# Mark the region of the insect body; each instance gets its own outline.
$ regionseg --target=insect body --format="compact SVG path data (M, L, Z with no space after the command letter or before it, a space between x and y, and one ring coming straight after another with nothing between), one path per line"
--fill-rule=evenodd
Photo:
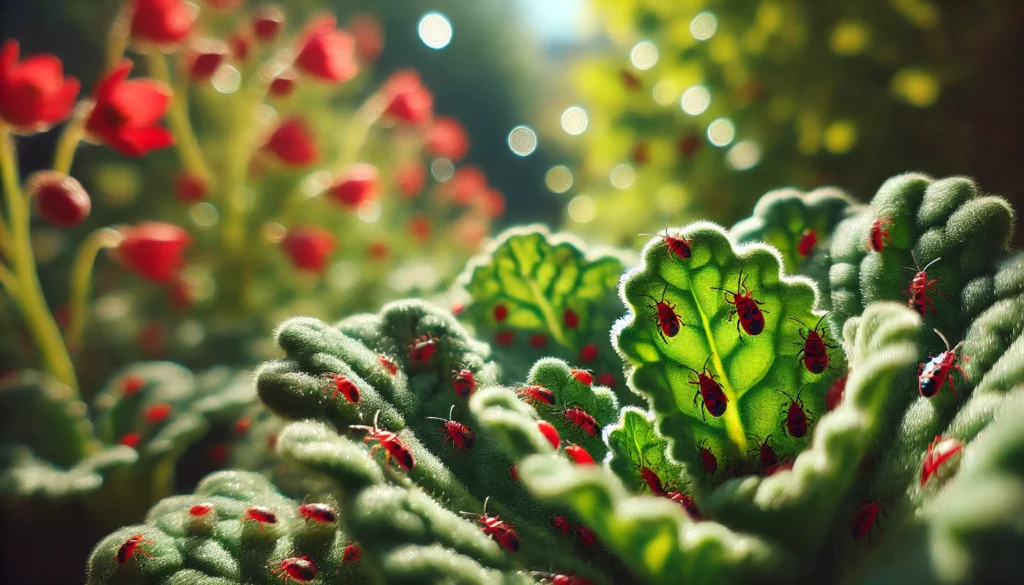
M389 374L393 376L397 374L398 368L396 364L388 357L382 354L378 354L378 361L385 369Z
M694 520L701 520L702 516L700 511L692 497L681 491L675 489L664 494L666 498L681 505L690 517Z
M666 344L668 342L667 338L676 336L684 325L681 321L681 317L675 312L676 305L665 302L665 295L669 286L667 282L660 300L646 294L640 296L649 298L655 303L646 305L655 311L649 317L658 324L659 330L659 335Z
M434 337L430 334L425 334L413 340L408 346L410 360L415 363L422 364L428 363L436 351L437 347L438 338Z
M867 245L868 249L877 252L882 252L884 245L890 243L889 232L885 230L893 221L889 218L876 218L872 223Z
M818 241L818 236L815 230L808 228L803 232L799 241L798 240L797 248L798 254L802 257L807 257L815 247Z
M349 378L337 374L327 373L321 376L327 380L324 390L333 390L332 400L336 399L339 394L343 395L348 402L355 404L359 404L361 396L359 388Z
M932 358L926 363L920 364L918 373L920 394L927 398L935 396L948 379L951 391L956 395L953 379L950 375L950 370L958 370L965 380L969 379L965 371L958 365L956 352L962 344L962 341L950 350L948 342L941 332L935 330L944 343L947 350Z
M701 461L702 466L707 474L712 475L716 473L718 468L718 461L711 449L707 447L705 442L703 441L698 445L699 449L698 455Z
M564 413L565 419L572 425L582 430L592 437L598 435L600 428L595 418L579 407L568 408Z
M855 540L861 540L870 535L871 531L875 527L880 510L880 506L877 502L869 500L864 500L855 512L851 526L851 534Z
M578 314L574 311L570 309L566 309L563 314L563 321L565 325L571 329L575 329L579 323L579 318Z
M755 437L747 437L757 445L749 450L748 453L755 453L757 456L762 468L766 469L776 464L778 459L773 447L771 436L770 434L762 441Z
M674 236L670 234L667 226L668 221L667 219L665 229L663 233L653 234L638 234L642 236L658 236L663 238L663 243L670 258L676 258L683 260L690 258L692 254L692 239L686 238L680 234Z
M415 464L413 455L400 439L395 432L383 430L378 427L379 409L375 414L373 427L362 425L350 425L349 429L365 431L369 434L364 438L364 442L375 440L379 443L373 446L370 451L371 457L378 448L384 447L386 463L390 461L393 456L404 471L411 471Z
M779 390L777 391L787 397L790 401L788 405L784 403L783 406L785 414L781 424L783 429L791 436L795 438L801 438L805 436L807 432L809 423L811 419L807 416L810 411L806 410L804 404L800 398L803 388L802 388L795 398L783 391Z
M260 506L255 506L247 509L242 518L243 522L250 520L258 522L260 531L262 531L264 523L269 524L276 524L278 520L275 513L271 509Z
M536 578L541 579L541 582L550 585L592 585L592 582L586 578L570 574L543 573L534 571L530 573Z
M933 442L929 445L922 465L920 481L920 485L924 486L933 475L937 477L940 466L947 462L962 451L963 445L957 440L952 438L948 439L944 439L940 436L936 436Z
M554 393L552 391L537 385L530 385L519 389L516 393L522 400L536 406L538 402L550 405L554 405L556 401Z
M830 411L834 410L842 401L846 386L847 376L842 376L834 381L826 392L826 409Z
M326 523L331 523L335 522L337 517L335 509L328 504L318 503L306 504L300 505L298 509L300 517L304 517L307 524L312 518L315 522Z
M701 372L687 366L681 366L698 375L697 381L689 380L689 384L698 385L699 389L695 395L693 402L696 408L698 398L701 398L702 419L706 420L705 411L710 413L713 417L719 417L725 412L728 401L720 385L715 379L715 375L707 369L707 363L714 354L710 354L706 360Z
M559 533L564 536L568 535L573 530L570 521L564 516L555 516L551 522L552 527Z
M450 409L448 420L436 417L425 417L426 419L443 421L444 425L442 433L445 437L445 443L451 442L453 450L457 447L466 450L471 449L474 443L474 437L471 431L465 424L451 419L454 407L454 403Z
M486 510L489 499L489 497L485 499L483 511L477 518L478 523L482 526L481 531L492 538L503 548L509 551L514 552L518 551L520 546L519 539L514 527L502 520L497 515L493 516L488 516ZM473 516L475 514L468 512L463 512L460 514Z
M152 558L153 555L142 547L145 544L155 544L154 542L144 538L144 535L140 533L129 537L120 547L116 555L116 563L123 565L137 553L141 553Z
M661 481L656 472L647 467L640 467L638 470L642 480L646 483L652 494L658 496L665 496L665 491Z
M936 293L949 298L948 294L935 290L935 285L941 281L941 279L936 279L928 280L927 271L931 265L942 259L940 257L930 262L923 268L918 269L904 294L909 295L908 304L910 308L914 309L922 316L926 314L929 308L932 310L933 314L937 314L937 310L929 293ZM916 257L914 257L915 268L917 264Z
M586 386L592 386L594 378L592 372L576 368L571 368L570 373L575 380Z
M821 316L813 329L798 319L790 317L790 319L808 328L806 334L802 328L798 331L804 341L802 349L797 354L798 361L802 357L805 368L813 374L822 374L829 366L828 348L835 348L836 346L829 344L825 337L825 330L821 327L821 323L828 313Z
M361 556L359 547L357 543L353 542L346 545L343 551L342 564L344 564L358 561Z
M765 323L763 313L768 313L768 311L760 309L759 305L765 304L753 298L753 291L748 289L745 284L746 280L743 276L743 271L741 270L738 277L736 292L719 287L711 287L712 290L724 290L726 302L735 307L730 313L729 322L738 314L737 332L740 333L740 326L748 335L755 336L764 331Z
M313 562L305 556L301 557L293 557L282 560L276 568L270 572L279 577L282 581L311 582L316 578L317 570Z
M200 503L202 504L197 504L190 507L189 512L190 515L196 517L202 517L214 510L213 504L207 503Z
M592 529L586 526L581 525L577 529L576 533L577 539L582 545L588 547L593 546L596 539L596 536Z
M463 398L468 398L475 390L475 378L473 372L468 369L462 369L453 375L452 381L454 390L459 397Z
M569 442L565 449L566 453L570 455L577 465L596 465L596 462L586 449L578 445Z
M544 436L552 446L552 448L557 450L560 444L560 437L558 432L552 424L545 420L538 420L536 424L538 429Z

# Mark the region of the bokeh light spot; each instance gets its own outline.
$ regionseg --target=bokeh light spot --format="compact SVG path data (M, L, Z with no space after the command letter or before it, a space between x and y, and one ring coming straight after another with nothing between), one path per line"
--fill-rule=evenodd
M566 133L573 136L581 134L586 130L589 121L588 116L585 110L578 106L573 106L566 109L561 116L561 126Z
M234 93L239 89L241 82L241 74L238 69L230 65L223 65L216 70L211 79L212 85L218 92L226 94Z
M584 195L578 195L572 199L568 205L567 210L569 215L572 220L578 223L589 223L596 217L596 205L591 197Z
M658 62L659 52L656 46L650 41L641 41L634 46L630 53L630 59L633 66L639 70L647 70L653 67Z
M851 121L842 120L834 122L827 126L824 133L824 145L831 153L840 154L847 152L852 149L856 142L857 138L857 132L855 127Z
M830 42L833 52L840 55L853 55L861 53L868 44L869 36L869 32L866 26L863 22L854 20L844 20L836 25L831 36Z
M711 12L703 12L694 17L690 24L690 31L693 37L700 42L712 38L717 30L717 18Z
M435 50L444 48L449 44L452 38L453 30L450 21L442 14L435 12L429 12L422 17L418 25L418 30L419 36L426 46Z
M634 166L624 163L616 165L611 171L610 176L610 182L615 188L622 189L626 189L630 187L635 183L636 177Z
M545 183L548 189L556 193L563 193L569 190L573 184L573 176L570 169L563 165L557 165L548 170L545 177Z
M709 107L711 98L710 93L704 86L697 85L691 87L684 92L681 99L681 105L684 112L690 115L695 116L702 114Z
M736 170L747 170L753 167L760 161L761 153L759 146L754 141L741 141L732 147L726 155L726 159L729 166Z
M714 145L720 147L724 147L731 143L735 136L735 128L733 124L730 120L723 118L718 118L710 123L707 130L707 134L710 142Z
M936 76L924 70L913 68L907 68L898 72L893 78L891 83L892 91L900 98L912 105L920 107L927 107L935 103L939 94L939 84Z
M204 202L193 205L189 209L189 214L194 223L199 227L205 228L214 226L219 221L219 211L215 206L209 203Z
M360 205L357 210L357 214L362 221L368 223L373 223L379 220L382 215L382 209L380 205L377 201L367 201Z
M449 159L443 158L433 160L430 166L430 171L433 178L438 182L445 182L452 178L454 174L454 165Z
M537 135L529 126L521 125L512 129L508 136L508 143L511 150L516 154L524 157L530 155L536 150L537 144Z

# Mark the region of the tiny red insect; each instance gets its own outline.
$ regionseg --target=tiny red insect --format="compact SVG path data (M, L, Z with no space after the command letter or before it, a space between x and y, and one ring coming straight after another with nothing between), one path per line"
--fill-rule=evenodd
M213 510L214 510L214 505L209 503L200 503L192 506L189 510L189 515L196 517L200 517L204 516Z
M242 523L251 520L258 522L260 531L263 531L263 523L272 524L277 524L277 519L276 515L271 509L260 506L255 506L247 509L242 518Z
M834 381L830 386L826 393L826 407L828 411L834 410L842 401L845 390L847 380L847 376L842 376Z
M570 425L582 430L592 437L596 436L600 430L600 426L594 417L586 412L581 408L577 406L566 410L563 415Z
M538 420L536 424L538 429L544 436L552 446L553 448L557 450L560 444L560 437L558 432L552 424L545 420Z
M593 384L594 378L593 374L589 371L575 368L572 368L570 371L571 376L577 381L586 386L590 386Z
M566 326L571 329L576 329L579 323L579 319L578 314L574 311L570 309L566 309L563 314L563 321Z
M242 417L236 421L234 427L234 431L236 435L243 435L247 433L251 426L252 422L251 418L247 417Z
M932 476L937 476L941 482L942 478L939 473L940 467L962 452L963 446L958 440L954 438L944 439L940 436L936 436L933 441L928 447L922 464L920 480L920 485L924 486Z
M496 322L503 322L507 318L508 312L508 308L503 304L499 304L494 307L493 312L493 317Z
M448 419L436 417L424 417L430 420L438 420L444 422L444 428L441 432L445 437L445 443L451 442L453 451L457 447L461 449L468 450L472 448L474 443L474 437L472 432L465 424L451 419L454 408L454 403L450 409Z
M511 345L514 341L515 336L513 331L507 330L496 333L495 338L495 342L499 345L503 346L507 346Z
M468 369L462 369L455 372L452 378L452 382L455 393L462 398L467 398L471 396L475 390L475 377L472 371Z
M596 463L592 456L583 447L569 442L565 448L565 452L571 456L577 465L596 465Z
M342 564L345 564L358 561L361 557L360 549L357 543L351 542L345 546L343 551Z
M439 339L431 334L425 334L414 339L408 346L410 360L415 363L422 364L428 363L436 351Z
M963 343L963 340L950 350L948 341L941 332L935 329L935 331L945 344L946 350L938 355L933 357L926 363L919 364L919 369L918 373L920 394L927 398L935 396L948 379L950 388L954 395L957 396L952 376L950 376L950 370L957 370L966 380L970 379L961 366L957 364L957 351ZM964 360L968 358L963 355Z
M550 390L538 385L528 385L516 391L517 396L524 401L535 406L538 402L550 405L555 405L556 401L554 393Z
M766 469L776 464L778 459L773 447L772 436L769 434L763 441L755 437L748 437L752 442L756 443L756 446L748 450L748 453L755 453L762 467Z
M389 463L393 456L400 467L406 471L411 471L415 464L413 455L400 439L396 433L380 429L378 423L380 413L379 409L375 414L372 427L363 425L350 425L349 429L363 431L368 433L363 442L377 441L379 443L372 447L370 452L371 458L376 450L383 447L385 451L385 462Z
M711 475L716 474L718 467L718 462L712 450L706 446L706 440L703 440L697 445L699 450L698 455L705 472Z
M118 441L119 445L124 445L132 448L136 448L141 441L142 437L140 433L131 432L133 433L126 433L121 436Z
M312 504L306 504L300 505L298 509L299 517L304 517L307 524L311 519L317 522L324 523L332 523L336 521L337 517L335 509L330 505L322 503L316 503Z
M829 348L835 349L837 346L827 343L825 329L820 326L827 313L821 316L813 329L798 319L792 317L788 318L807 328L807 333L802 329L798 330L804 344L796 343L803 346L796 356L797 360L802 360L806 369L813 374L821 374L828 368L830 359L828 353Z
M393 361L383 354L378 354L378 361L382 367L383 367L387 370L389 374L393 376L398 373L398 367Z
M659 329L658 333L664 343L669 343L667 338L676 336L685 324L681 322L681 318L675 311L676 305L665 302L665 296L669 285L666 283L660 300L648 294L642 294L641 296L651 299L655 304L645 305L655 311L648 316L657 323Z
M799 241L798 240L797 248L798 254L802 257L807 257L815 247L818 241L818 236L815 230L809 228L804 230Z
M746 288L746 279L741 268L738 278L736 292L720 287L709 287L713 290L724 290L726 303L736 307L730 311L729 322L738 314L737 330L741 340L740 325L748 335L755 336L761 333L765 326L765 319L762 313L769 313L769 311L760 309L759 305L765 304L753 298L753 291ZM732 295L731 300L728 295Z
M331 400L336 400L339 394L343 395L348 402L355 404L359 404L361 399L361 394L359 388L348 378L340 374L326 373L321 376L325 381L325 386L322 390L333 390Z
M610 388L615 388L617 381L615 375L611 373L606 372L598 375L597 382L600 386L604 386Z
M126 396L131 396L137 394L146 384L145 379L138 375L130 374L123 377L121 381L121 385L122 393Z
M916 310L920 315L924 316L927 312L928 308L932 309L933 314L937 314L937 310L929 293L935 293L948 298L951 296L935 289L935 285L941 281L941 279L936 279L928 280L927 271L929 267L940 260L942 258L937 258L926 264L924 268L919 268L915 257L913 251L911 253L915 263L915 268L916 272L904 294L909 295L908 303L909 307Z
M719 383L715 380L715 376L707 367L708 362L714 354L709 354L700 372L685 365L679 366L689 370L698 375L697 381L689 380L689 384L698 385L698 390L694 397L693 404L696 408L698 398L702 399L701 405L702 417L706 421L706 412L710 412L713 417L719 417L726 411L728 400Z
M599 349L596 344L591 343L584 346L580 351L579 358L582 363L589 363L594 361L597 357Z
M532 348L538 349L542 349L547 345L548 339L546 335L538 333L531 336L530 339L530 344Z
M872 223L867 244L868 251L882 252L884 248L885 244L891 244L890 235L886 228L893 223L890 218L876 218Z
M555 516L551 522L552 527L559 533L564 536L568 535L573 530L570 521L564 516Z
M593 585L589 579L571 574L566 574L546 573L534 571L530 574L541 580L541 582L550 585Z
M690 258L692 254L692 239L685 238L680 232L674 236L670 234L668 227L670 217L666 219L666 225L663 233L651 234L647 233L637 234L641 236L653 236L662 237L663 241L661 245L665 246L670 259L674 257L683 260ZM636 153L634 151L634 159Z
M880 510L880 506L877 502L870 500L865 500L860 505L855 512L852 522L851 529L851 534L855 540L861 540L869 536L876 524Z
M807 409L800 397L805 387L800 390L795 398L780 389L776 391L787 397L790 402L782 405L784 414L781 423L782 429L794 438L802 438L807 434L808 426L812 419L806 415L813 413Z
M282 581L311 582L316 578L317 570L314 563L307 556L287 558L279 562L279 565L271 571L271 574L279 577Z
M596 538L596 536L592 529L581 524L576 531L577 540L584 546L589 547L594 545Z
M509 551L514 552L518 551L520 547L519 538L513 526L500 519L498 515L492 516L488 516L486 512L489 496L485 500L482 514L478 515L470 512L461 512L462 515L477 516L477 521L482 526L481 531L492 538L503 548Z
M638 469L641 478L648 487L653 495L660 496L664 496L665 492L660 478L657 473L648 467L643 466Z
M787 457L782 461L765 469L765 476L771 476L779 472L793 469L794 461Z
M143 544L156 544L152 541L144 538L144 535L140 533L129 537L120 547L116 555L116 562L123 565L137 553L141 553L152 558L153 554L143 548Z
M518 483L519 481L519 476L517 467L514 464L509 467L509 474L513 482Z
M157 425L165 421L170 416L173 411L173 407L169 404L165 403L159 403L147 407L144 412L144 417L147 423L151 425Z
M702 515L693 498L684 492L677 490L665 492L664 497L681 505L692 520L698 521L703 519Z

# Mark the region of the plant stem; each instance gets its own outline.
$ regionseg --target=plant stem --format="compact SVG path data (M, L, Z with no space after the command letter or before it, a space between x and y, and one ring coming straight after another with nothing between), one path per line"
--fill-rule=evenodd
M168 122L175 139L175 144L183 166L187 171L200 179L209 186L213 180L213 175L206 162L200 145L189 118L186 88L175 85L172 80L165 56L158 48L153 48L147 54L148 64L152 75L172 88L173 94L170 102L168 114Z
M5 265L0 264L0 286L2 286L6 289L8 294L16 303L20 302L20 287L16 277Z
M122 59L127 48L130 34L130 6L128 2L123 2L121 7L116 14L108 33L106 45L106 64L108 69L114 68Z
M47 305L37 273L30 238L30 214L29 203L22 192L19 182L17 160L12 137L7 126L0 126L0 170L3 176L4 193L10 218L12 236L10 258L19 287L17 300L27 327L41 356L45 368L54 378L70 387L77 397L78 387L73 366L59 329Z
M57 143L53 167L55 171L65 174L69 174L71 169L75 154L78 146L84 134L84 117L76 116L63 130Z
M109 228L100 228L92 233L80 246L76 254L72 267L69 301L69 322L66 337L66 344L70 351L76 351L80 346L85 327L87 312L87 303L91 287L91 276L95 260L101 249L116 247L122 237L116 230Z

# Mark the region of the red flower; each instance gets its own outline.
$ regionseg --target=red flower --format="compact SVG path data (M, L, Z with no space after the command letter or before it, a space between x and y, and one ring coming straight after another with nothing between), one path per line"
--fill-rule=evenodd
M118 248L118 257L126 267L146 279L157 282L168 282L174 279L184 262L183 252L191 243L191 238L185 230L175 225L156 222L143 222L137 225L122 228L122 240Z
M321 274L326 267L330 256L336 247L336 240L330 232L320 227L301 227L290 230L282 242L292 262L299 269Z
M427 170L423 164L418 162L403 165L397 170L396 177L396 182L403 196L407 198L411 198L420 194L423 190L425 186L427 177Z
M175 176L174 183L174 193L179 200L188 203L193 203L201 201L205 199L208 189L206 183L199 177L187 172L180 172Z
M225 42L217 40L203 40L192 43L187 59L188 75L194 80L206 80L211 78L231 51Z
M134 0L132 9L131 28L131 34L132 38L159 44L169 44L178 43L189 36L195 19L195 14L184 0Z
M388 117L403 123L414 124L420 124L430 119L432 115L433 99L432 95L422 84L418 73L412 70L404 70L393 74L384 85L381 91L387 103L384 114Z
M296 84L297 78L294 72L289 71L285 71L271 81L268 92L272 97L282 98L286 97L294 91Z
M482 170L474 166L468 165L458 168L446 185L446 191L455 203L461 205L467 205L473 201L477 196L487 190L487 179L485 174Z
M469 141L467 133L461 124L455 119L444 117L438 117L433 122L427 133L426 148L434 156L447 158L457 162L466 156L469 148Z
M132 156L141 156L152 150L173 145L173 138L169 131L157 123L164 117L171 99L171 91L166 85L157 81L146 79L126 80L132 66L131 61L123 60L120 65L100 80L95 92L95 103L86 122L86 130L92 139L104 143L121 153Z
M280 31L283 26L285 19L285 15L282 9L275 4L259 8L253 15L252 22L252 27L255 37L262 42L268 42L273 40Z
M351 166L343 175L338 177L328 189L328 194L335 200L345 206L354 208L376 197L378 189L377 184L378 171L373 165L362 163Z
M287 165L299 167L308 165L314 162L319 156L318 149L313 136L307 124L301 117L291 117L282 122L273 133L263 147L268 150Z
M60 227L67 227L76 225L82 221L89 215L91 208L91 201L87 193L77 180L67 175L54 171L41 171L31 176L26 182L30 193L35 197L40 214L53 225Z
M62 62L56 57L49 54L33 55L18 63L19 43L12 39L5 41L0 51L0 119L20 130L42 131L68 117L73 107L80 85L76 78L63 76Z
M295 64L296 68L302 72L324 81L335 82L344 82L354 77L358 72L359 68L354 56L355 42L350 35L337 29L335 19L331 16L323 16L314 19L307 27Z
M362 62L372 62L379 58L383 49L383 35L382 28L378 19L371 14L360 14L355 16L349 21L348 28L355 41L355 53Z

